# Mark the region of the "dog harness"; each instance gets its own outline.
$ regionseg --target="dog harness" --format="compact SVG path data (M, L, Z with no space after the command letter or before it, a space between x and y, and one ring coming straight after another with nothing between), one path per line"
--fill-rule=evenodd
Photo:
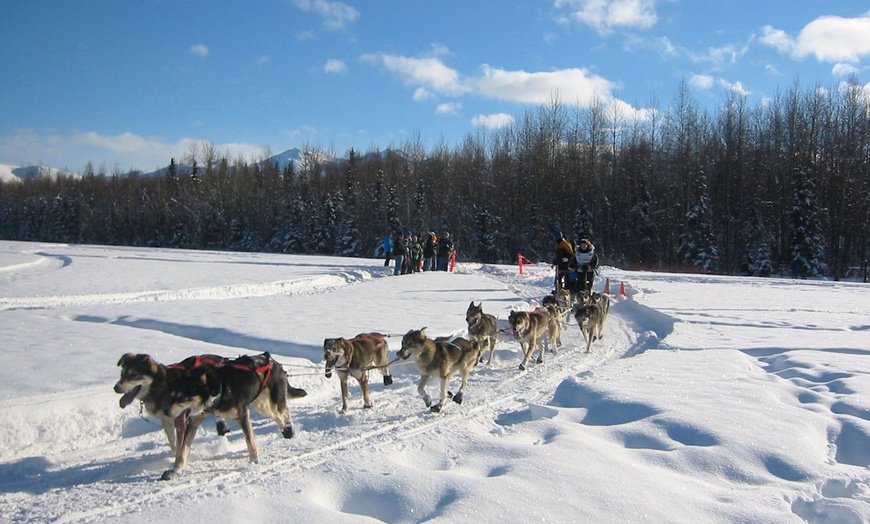
M248 371L252 371L262 376L260 389L261 391L265 389L272 371L272 362L270 358L263 366L256 367L249 365L240 364L234 363L229 365L236 369Z
M223 365L224 361L220 359L213 357L203 355L199 355L194 357L194 361L191 367L187 367L179 363L171 364L166 366L167 368L176 369L194 369L206 365L219 366Z
M357 341L364 342L373 339L378 343L384 343L385 337L379 333L365 333L356 337L351 341Z

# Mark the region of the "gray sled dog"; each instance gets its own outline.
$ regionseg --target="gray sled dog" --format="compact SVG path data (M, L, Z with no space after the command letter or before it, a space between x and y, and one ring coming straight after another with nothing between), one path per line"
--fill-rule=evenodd
M498 323L495 316L483 312L482 303L475 306L473 300L469 306L466 313L466 320L468 327L469 339L480 344L481 358L482 363L484 353L489 349L489 356L487 361L487 365L492 363L495 346L499 333Z
M325 377L330 378L335 369L340 380L341 397L342 403L341 412L345 414L348 410L348 378L353 376L359 384L363 394L364 408L371 408L373 404L371 400L368 375L369 370L376 369L383 375L384 385L390 385L393 381L388 365L388 345L383 334L378 333L362 333L350 340L343 338L328 338L324 340Z
M122 395L119 401L120 408L125 408L136 400L140 400L146 412L160 421L172 451L176 452L176 447L182 436L175 426L175 418L165 414L164 394L172 382L185 374L190 369L202 366L220 366L227 362L226 358L216 355L207 354L189 357L176 364L164 365L157 362L148 354L139 354L127 353L121 356L117 364L121 368L120 377L113 390ZM225 420L217 420L218 434L223 436L228 430Z
M590 300L589 304L576 304L573 309L573 315L575 318L587 344L587 353L591 351L592 342L601 338L606 314L604 310L604 303L596 303Z
M540 339L541 343L541 349L536 363L543 363L544 344L541 338L549 329L552 317L544 307L533 311L512 311L509 316L508 320L515 336L519 342L523 355L523 359L519 367L520 370L525 370L527 365L532 358Z
M308 394L303 390L290 387L284 368L266 352L259 355L238 357L222 366L193 368L171 383L165 393L168 407L164 411L166 415L174 418L183 436L177 447L174 466L163 473L161 480L171 480L180 475L185 465L198 428L204 418L210 415L220 416L237 422L242 428L251 462L259 462L259 452L250 418L249 405L262 415L272 418L285 438L292 438L294 434L287 402L288 398L299 398Z
M404 335L402 341L402 347L396 355L404 360L414 357L421 376L417 391L432 412L440 412L449 395L455 403L461 404L467 385L469 375L481 356L479 344L460 337L439 337L433 340L425 335L425 327L419 330L411 330ZM433 405L431 398L425 391L425 387L429 380L433 376L440 380L440 395L438 403ZM447 391L451 377L457 373L461 374L461 383L459 391L454 395Z

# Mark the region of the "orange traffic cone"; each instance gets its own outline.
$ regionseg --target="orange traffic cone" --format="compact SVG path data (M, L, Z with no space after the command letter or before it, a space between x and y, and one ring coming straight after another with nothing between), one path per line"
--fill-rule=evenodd
M605 282L603 293L606 294L610 294L610 285L609 278L607 278Z
M626 296L625 290L625 286L624 282L621 282L620 285L620 295L622 296Z

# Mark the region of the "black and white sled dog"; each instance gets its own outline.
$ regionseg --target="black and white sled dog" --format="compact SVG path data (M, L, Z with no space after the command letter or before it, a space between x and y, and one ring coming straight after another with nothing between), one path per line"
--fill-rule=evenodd
M166 395L171 383L181 377L191 369L204 366L220 366L227 362L226 358L216 355L207 354L189 357L175 364L167 365L160 364L147 354L125 353L119 360L117 365L121 368L119 381L114 385L114 391L122 395L118 403L122 409L137 400L141 401L143 407L148 414L160 420L171 450L175 451L181 437L175 426L175 418L165 414L164 409L169 406L162 404L166 399ZM218 419L217 428L221 436L229 430L225 421Z
M272 418L285 438L291 438L294 434L287 402L288 398L300 398L307 394L304 390L290 387L284 368L266 352L259 355L238 357L218 367L206 367L192 368L181 377L171 382L165 394L166 398L164 412L166 416L173 417L182 434L181 440L177 445L175 462L172 468L164 472L161 480L175 479L184 469L198 427L206 416L214 415L238 422L244 435L250 460L256 463L259 459L259 452L250 418L249 405L262 415Z
M417 391L431 411L440 412L449 395L455 403L461 404L467 385L469 375L482 355L478 344L461 337L440 337L432 339L425 335L425 327L419 330L410 330L403 336L401 349L396 355L404 360L413 357L421 376ZM425 387L431 377L435 377L440 380L440 398L433 406L431 398L425 391ZM461 374L461 383L459 391L452 395L448 390L450 378L457 373Z
M350 340L343 338L328 338L324 340L325 377L331 378L333 371L337 372L340 380L341 398L342 402L341 412L345 414L348 410L349 391L348 386L348 378L352 376L356 379L361 388L364 402L364 408L371 408L373 404L371 400L368 376L369 369L377 369L383 376L383 381L386 386L391 385L393 381L387 361L388 347L385 336L379 333L363 333Z
M481 353L481 361L482 363L484 353L489 349L488 365L492 363L495 346L499 333L498 322L495 316L483 312L482 303L475 305L472 300L466 312L466 320L468 328L468 334L470 340L479 344Z

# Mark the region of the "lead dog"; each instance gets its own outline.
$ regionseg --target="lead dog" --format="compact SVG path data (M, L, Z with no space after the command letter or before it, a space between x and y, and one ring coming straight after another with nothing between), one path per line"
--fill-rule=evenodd
M425 327L419 330L410 330L402 338L402 348L396 355L404 360L413 356L416 360L417 367L421 374L417 392L422 398L426 406L430 408L432 412L440 412L449 394L448 389L449 382L454 373L459 373L462 379L460 389L452 398L454 402L461 404L469 375L481 356L480 346L476 343L460 337L454 338L440 337L433 340L425 335ZM425 386L432 375L440 380L440 397L438 403L433 405L430 397L425 391Z
M378 369L383 376L383 381L385 386L392 384L393 380L387 363L388 347L384 335L377 333L363 333L350 340L343 338L328 338L324 340L325 377L331 378L333 370L337 371L340 381L341 397L342 403L341 412L345 414L348 410L348 378L352 376L356 379L361 388L364 402L364 408L372 408L369 385L368 374L369 369Z
M519 343L523 354L523 359L519 367L520 370L525 370L528 363L532 357L542 336L550 329L552 317L546 309L539 309L531 311L511 311L508 321ZM543 363L544 344L541 340L541 348L536 363ZM555 323L557 327L559 323Z
M469 339L480 344L481 359L487 348L489 349L488 365L492 363L493 355L499 332L497 320L495 316L483 312L482 303L475 306L473 300L469 306L466 313L466 320L468 327Z
M307 394L304 390L290 387L283 367L266 352L260 355L239 357L219 367L203 367L190 369L186 375L172 382L166 394L169 401L164 411L167 416L175 418L177 426L184 429L182 439L177 448L175 462L172 468L164 472L161 480L175 479L184 469L198 427L206 416L215 415L236 421L241 427L251 462L259 462L259 452L250 418L249 405L260 414L272 418L285 438L292 438L294 434L287 402L288 398L300 398Z
M552 307L559 321L564 325L567 323L567 316L572 308L574 298L569 290L565 288L561 288L561 289L553 291L542 300L542 305L548 308Z
M114 391L123 395L118 402L122 410L136 400L140 400L145 410L160 421L172 452L176 451L176 447L182 435L175 429L175 418L164 414L162 402L170 383L184 375L186 371L196 367L222 365L229 359L216 355L202 355L189 357L176 364L164 365L156 362L150 355L127 353L123 354L117 364L121 369L119 381L114 385ZM225 421L218 420L218 433L222 435L228 431Z
M606 314L601 303L596 303L591 301L587 304L578 304L574 306L573 314L587 343L587 348L586 353L591 352L591 346L592 342L601 338L602 334L603 326Z

